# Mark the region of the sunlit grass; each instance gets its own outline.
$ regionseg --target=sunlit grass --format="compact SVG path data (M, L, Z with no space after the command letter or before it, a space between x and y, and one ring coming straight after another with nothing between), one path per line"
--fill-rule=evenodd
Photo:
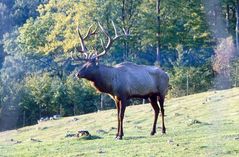
M124 140L120 141L114 140L116 123L116 110L111 110L74 117L63 118L59 120L44 122L40 124L16 130L0 133L0 156L15 156L19 157L24 156L79 156L147 156L155 157L162 156L180 156L184 157L191 156L203 157L208 156L239 156L239 88L229 89L231 90L217 91L212 91L169 100L165 102L167 135L161 135L160 131L161 121L159 117L158 127L156 136L150 136L150 133L153 121L153 112L149 104L127 107L125 121L125 135ZM91 139L78 138L74 137L70 138L65 138L66 133L75 133L79 130L87 130L93 135ZM31 138L42 141L42 142L31 141ZM74 118L80 119L74 122ZM103 130L104 132L96 130Z

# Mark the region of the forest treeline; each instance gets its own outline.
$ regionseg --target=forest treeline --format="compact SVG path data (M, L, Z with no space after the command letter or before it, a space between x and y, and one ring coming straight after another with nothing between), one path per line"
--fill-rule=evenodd
M0 124L0 131L19 127L34 124L41 118L58 114L62 116L69 116L83 114L105 109L114 108L113 102L107 96L97 93L86 81L76 79L74 75L82 63L76 62L71 59L71 52L75 53L80 44L76 29L80 25L81 33L86 33L90 25L100 23L107 29L109 34L115 33L111 23L112 19L118 30L130 32L130 36L116 41L107 55L100 60L101 64L113 65L125 61L131 61L139 64L154 65L159 66L169 73L172 87L168 96L176 97L209 90L214 87L215 72L213 69L214 51L216 44L216 39L212 36L205 13L204 3L200 0L142 0L37 0L33 1L25 0L0 0ZM226 31L233 37L233 42L237 45L238 39L239 13L239 0L220 0L220 11L227 26ZM234 57L230 65L230 78L231 86L238 86L239 80L237 67L239 63L238 57ZM101 49L101 33L87 41L90 49ZM156 3L160 1L160 15L156 10ZM160 46L159 54L156 53L157 46ZM159 39L155 34L160 31Z

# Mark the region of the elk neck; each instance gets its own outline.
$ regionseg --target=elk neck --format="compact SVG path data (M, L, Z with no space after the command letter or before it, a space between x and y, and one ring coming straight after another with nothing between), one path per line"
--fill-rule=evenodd
M112 87L115 74L115 71L113 67L104 65L99 65L98 69L94 75L93 75L91 80L90 80L93 84L93 85L98 91L110 94L112 94L113 90L113 88Z

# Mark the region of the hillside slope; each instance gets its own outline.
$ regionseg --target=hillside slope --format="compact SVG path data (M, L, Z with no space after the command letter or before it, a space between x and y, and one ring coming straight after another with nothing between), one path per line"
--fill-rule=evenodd
M127 107L126 111L125 126L125 136L123 141L115 141L114 136L116 132L116 110L111 110L79 116L64 118L57 120L45 122L32 126L10 131L0 133L0 156L18 156L16 157L25 156L90 156L149 156L153 157L164 156L198 156L239 156L239 87L234 89L219 91L212 91L174 99L167 100L165 105L167 134L162 136L160 132L161 120L159 117L158 127L156 136L150 136L150 133L153 121L153 112L149 104ZM75 133L79 130L88 130L92 135L92 139L71 137L67 138L64 136L69 133Z

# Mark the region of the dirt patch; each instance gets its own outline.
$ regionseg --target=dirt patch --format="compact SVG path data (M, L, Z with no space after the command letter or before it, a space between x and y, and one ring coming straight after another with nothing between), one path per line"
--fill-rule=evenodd
M42 141L38 139L30 138L30 141L35 142L42 142Z
M190 120L186 121L187 126L200 125L212 125L206 122L203 122L196 119L188 119Z

